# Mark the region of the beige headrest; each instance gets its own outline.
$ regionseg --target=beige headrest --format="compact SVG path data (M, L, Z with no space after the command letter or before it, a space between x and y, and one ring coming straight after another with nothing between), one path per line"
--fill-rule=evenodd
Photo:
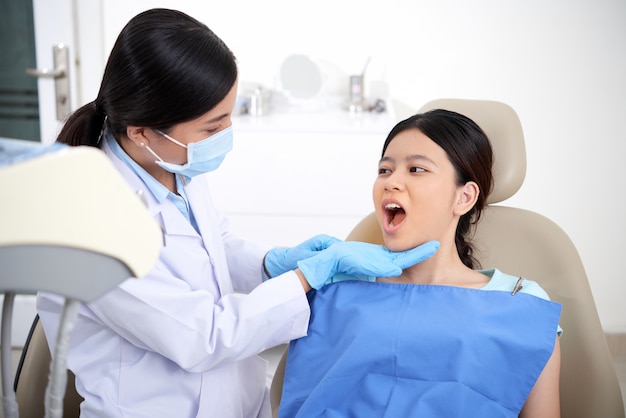
M494 189L487 200L488 204L501 202L514 195L520 188L524 180L526 171L526 157L523 131L518 115L509 105L497 101L458 99L437 99L427 103L420 108L419 112L435 109L445 109L460 113L474 120L483 130L490 140L494 154L494 165L493 169L494 181Z

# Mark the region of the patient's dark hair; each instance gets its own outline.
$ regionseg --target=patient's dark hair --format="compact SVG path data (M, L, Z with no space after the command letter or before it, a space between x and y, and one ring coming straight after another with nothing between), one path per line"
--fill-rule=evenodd
M111 51L96 100L83 106L70 115L56 140L70 145L102 146L99 140L104 122L115 138L124 133L129 125L149 127L167 132L173 125L194 119L208 112L223 100L236 82L238 72L235 57L223 41L204 24L181 12L167 9L152 9L139 14L129 21L119 35Z
M382 150L383 155L392 139L401 132L411 129L416 129L420 131L441 147L446 153L456 172L457 185L462 185L471 180L478 185L480 192L476 203L473 208L461 217L456 231L455 242L459 256L464 264L472 269L479 268L480 264L474 255L474 248L469 239L471 227L479 220L493 186L493 153L490 142L481 128L471 119L461 114L451 111L440 109L437 109L414 115L398 123L391 131L387 137Z

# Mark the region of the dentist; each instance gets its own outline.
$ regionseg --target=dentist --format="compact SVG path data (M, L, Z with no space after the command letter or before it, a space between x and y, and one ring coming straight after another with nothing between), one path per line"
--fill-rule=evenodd
M131 278L100 299L81 307L69 348L68 366L76 376L76 389L83 398L81 417L207 417L246 418L271 416L266 378L266 362L256 355L269 348L306 335L310 312L306 291L320 288L337 274L390 277L431 256L439 245L432 242L405 252L392 252L380 246L345 242L321 234L294 248L269 250L238 238L229 233L227 221L217 212L208 193L207 172L217 169L232 146L231 114L237 94L237 67L235 57L225 44L203 24L181 12L157 8L136 15L122 30L110 54L97 98L74 112L65 123L56 141L73 146L93 146L103 150L133 191L141 192L154 219L162 226L165 244L151 273L139 280ZM47 336L56 336L63 299L50 294L39 293L36 305ZM297 266L305 262L306 276ZM54 351L54 339L48 341Z

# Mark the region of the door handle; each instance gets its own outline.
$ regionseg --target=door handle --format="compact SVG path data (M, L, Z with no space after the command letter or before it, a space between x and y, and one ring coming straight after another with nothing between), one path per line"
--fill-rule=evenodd
M53 51L54 69L34 69L30 68L26 69L26 74L33 77L50 78L54 79L55 83L55 90L57 118L61 122L70 112L69 55L68 47L63 44L58 44L53 46Z
M26 74L33 77L52 78L56 78L65 76L65 69L45 69L40 70L29 68L26 70Z

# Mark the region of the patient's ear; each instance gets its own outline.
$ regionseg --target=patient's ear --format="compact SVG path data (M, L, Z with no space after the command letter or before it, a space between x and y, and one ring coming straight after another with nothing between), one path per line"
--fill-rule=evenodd
M474 181L469 181L457 189L457 195L455 207L454 212L455 215L462 216L473 208L478 198L480 191L478 186Z

